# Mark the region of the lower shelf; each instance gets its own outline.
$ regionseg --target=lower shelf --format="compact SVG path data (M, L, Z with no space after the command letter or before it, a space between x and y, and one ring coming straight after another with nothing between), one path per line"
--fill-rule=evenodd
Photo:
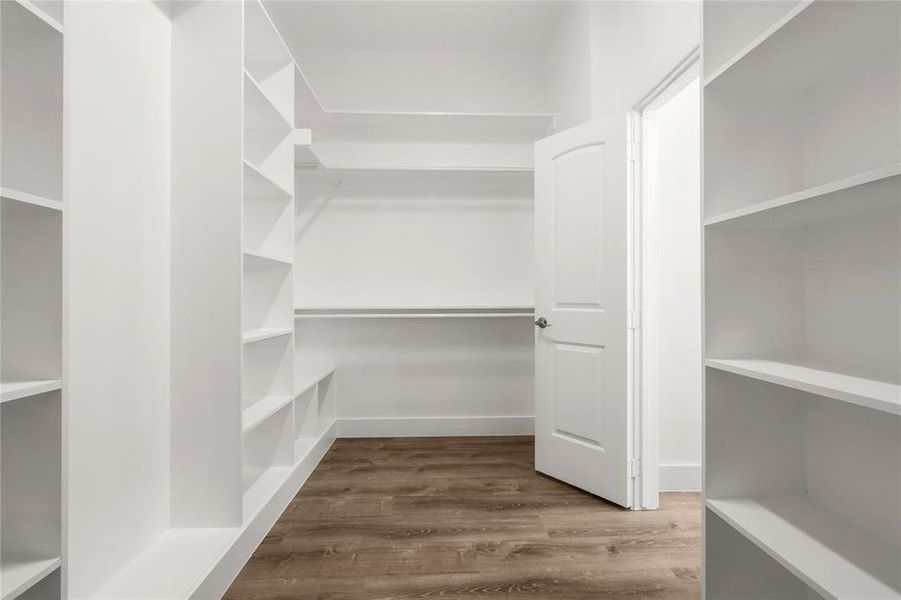
M128 565L96 595L96 599L110 600L133 599L172 599L189 597L199 579L198 574L207 572L215 565L229 545L239 533L239 528L181 529L167 529L156 541Z
M291 403L292 397L271 396L257 400L254 404L242 410L242 432L245 433L253 429Z
M884 599L901 597L901 578L898 567L901 562L901 548L892 544L828 511L819 508L799 494L785 496L716 500L707 499L706 506L806 584L827 598Z
M52 573L60 568L61 562L60 558L40 559L22 559L16 558L8 559L4 558L0 573L0 581L2 581L2 588L0 588L0 599L5 600L13 600Z
M61 389L61 380L37 380L35 381L8 381L0 383L0 402L4 402L11 401L47 392Z

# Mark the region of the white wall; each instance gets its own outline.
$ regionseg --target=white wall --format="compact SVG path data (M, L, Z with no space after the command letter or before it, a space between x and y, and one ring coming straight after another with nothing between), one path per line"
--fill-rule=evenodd
M494 52L361 50L357 51L305 51L301 57L304 71L321 102L331 111L388 111L487 112L543 112L547 110L540 54L529 52Z
M645 196L646 226L645 287L644 309L646 328L645 363L646 393L656 395L659 409L659 469L661 490L700 490L701 467L701 330L700 117L700 95L698 79L694 81L652 113L653 133L646 141L645 164L652 187Z
M68 581L70 598L88 598L169 525L169 327L170 59L171 29L169 19L155 2L76 2L66 4L64 181L66 193L66 232L69 242L68 282L69 304L65 320L70 345L64 377L68 383L67 480L77 484L68 486Z
M700 1L667 1L628 2L624 1L592 2L590 14L591 32L591 116L597 118L618 110L627 110L633 106L700 43Z
M561 15L547 48L545 59L546 94L549 110L557 115L556 126L557 130L566 129L591 120L592 43L591 14L594 10L589 2L573 2L568 4Z

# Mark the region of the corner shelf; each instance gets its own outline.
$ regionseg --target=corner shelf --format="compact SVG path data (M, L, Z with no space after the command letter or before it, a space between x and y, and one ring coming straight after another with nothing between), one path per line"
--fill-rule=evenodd
M290 192L263 172L254 164L244 159L244 198L251 200L274 199L290 200L292 196Z
M253 429L270 417L289 405L294 399L290 396L281 397L277 396L275 397L267 397L257 400L254 404L242 410L242 432L245 433Z
M61 567L61 558L37 559L20 559L14 558L10 560L5 560L0 571L0 580L2 580L2 589L0 593L1 600L13 600L55 571Z
M803 190L777 198L761 202L706 218L704 222L705 226L733 224L743 225L749 222L748 218L757 215L763 216L770 211L795 205L814 208L824 202L833 194L837 195L855 190L867 185L890 180L901 176L901 164L892 164ZM839 199L841 204L846 204L845 199Z
M255 329L243 333L242 340L244 344L249 344L253 343L278 337L290 335L293 333L293 329Z
M295 319L312 318L445 318L534 317L534 307L514 306L472 306L470 307L400 307L396 308L378 307L373 308L363 307L331 308L333 307L301 308L295 308Z
M61 201L36 195L5 187L0 187L0 197L6 199L56 211L64 211L64 206Z
M35 380L33 381L8 381L0 383L0 403L12 401L44 393L61 389L62 384L61 380Z
M293 129L293 125L277 107L253 76L245 69L244 73L245 79L245 120L249 130L260 130L273 131L286 135Z
M823 596L835 599L858 598L896 598L900 595L898 562L901 557L901 549L837 516L818 507L798 494L785 496L715 500L707 499L706 506L787 569Z
M269 254L255 251L244 250L244 260L247 265L257 267L283 267L293 265L292 261Z
M320 382L333 374L335 370L334 365L321 364L317 365L311 365L301 369L295 373L295 386L294 397L296 398L309 390Z
M901 415L901 386L895 384L857 377L819 369L782 362L759 359L706 359L706 365L711 368L823 396L896 415Z

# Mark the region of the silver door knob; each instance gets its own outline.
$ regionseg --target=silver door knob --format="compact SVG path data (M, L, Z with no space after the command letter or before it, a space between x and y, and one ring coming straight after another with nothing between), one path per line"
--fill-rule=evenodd
M549 326L548 322L547 321L544 317L540 317L533 323L539 328L543 329Z

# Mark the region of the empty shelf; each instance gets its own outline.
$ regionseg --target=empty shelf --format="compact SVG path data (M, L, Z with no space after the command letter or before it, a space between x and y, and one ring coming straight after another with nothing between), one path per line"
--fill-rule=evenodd
M217 563L241 531L235 528L169 529L117 574L94 598L98 600L119 600L126 598L134 600L179 599L192 597L198 583L198 573L208 573Z
M901 173L901 164L893 164L780 197L730 211L705 219L705 225L734 224L743 226L764 225L776 225L791 226L808 224L811 220L827 218L831 215L841 217L853 212L889 208L898 203L898 177Z
M293 333L293 329L254 329L243 333L243 343L247 344L265 340L277 337L289 335Z
M267 419L281 410L292 402L293 398L289 396L284 397L278 396L272 397L265 397L258 400L253 404L242 411L242 431L246 433L256 427Z
M36 380L34 381L25 381L3 382L0 385L0 402L4 402L11 401L47 392L61 389L62 384L61 380Z
M800 579L825 597L837 599L876 599L897 598L901 592L898 564L901 559L901 549L871 533L862 529L832 513L818 508L801 495L750 499L707 500L706 506Z
M2 580L2 591L0 597L4 600L11 600L22 594L37 583L59 568L61 564L60 558L40 559L22 559L14 558L10 560L5 560L0 568L0 580Z
M293 125L281 112L259 84L249 72L245 70L245 125L248 130L260 130L271 131L286 135L293 129Z
M901 386L894 384L781 362L758 359L706 359L707 366L713 368L792 388L894 414L901 415Z
M244 259L245 263L251 266L261 267L282 266L291 266L293 263L289 260L269 254L253 251L244 251Z
M295 308L295 318L460 318L483 317L532 317L534 313L534 307L486 306L473 306L471 307L443 307L361 308Z
M60 201L4 187L0 187L0 197L7 199L57 211L63 211L63 203Z
M292 196L291 192L286 189L261 171L258 167L246 160L244 162L244 198L249 200L276 199L289 200Z
M60 34L64 34L64 27L60 20L30 0L16 0L18 4L25 8L40 20Z
M295 374L295 397L299 396L329 376L333 374L335 369L333 365L323 364L304 364L303 359L298 359L303 366Z
M262 508L276 493L282 487L292 471L292 467L284 466L274 466L266 469L260 476L256 478L243 495L243 518L246 523L255 517Z

